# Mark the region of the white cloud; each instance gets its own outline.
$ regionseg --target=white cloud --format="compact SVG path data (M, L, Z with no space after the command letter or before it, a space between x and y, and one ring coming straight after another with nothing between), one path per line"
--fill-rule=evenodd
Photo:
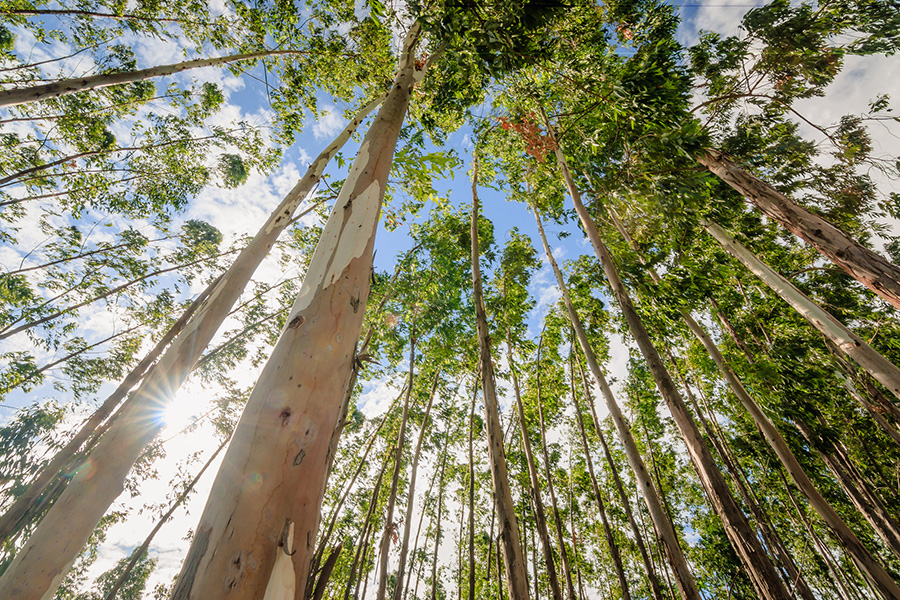
M322 112L321 116L314 124L312 130L314 135L317 140L334 138L346 125L347 122L333 106L326 106Z

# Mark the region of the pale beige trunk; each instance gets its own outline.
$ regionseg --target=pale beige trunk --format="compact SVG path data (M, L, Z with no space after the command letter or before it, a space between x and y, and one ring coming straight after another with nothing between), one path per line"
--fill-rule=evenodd
M0 540L7 540L23 526L22 520L49 485L61 477L61 472L82 449L85 444L113 412L132 387L141 380L174 338L184 327L214 287L215 282L204 291L198 297L169 329L150 352L133 368L117 388L81 426L77 433L54 456L29 485L25 492L19 496L0 518Z
M528 431L516 368L512 354L512 348L509 333L507 329L507 349L513 389L520 425L522 436L523 449L525 454L531 490L536 525L541 542L552 596L556 600L563 600L553 557L552 546L546 522L545 510L540 492L540 483L533 455L532 447Z
M731 543L759 595L766 600L786 600L790 595L778 576L773 565L736 502L674 383L651 340L612 261L612 257L599 235L597 228L582 202L580 194L571 175L565 156L557 143L554 148L558 164L579 218L587 234L632 334L653 376L660 394L666 403L684 441L701 483L706 491L713 508L720 518Z
M698 161L756 206L759 210L814 247L844 271L896 308L900 309L900 268L858 242L830 223L795 203L767 183L757 178L725 157L720 151L709 151L697 158Z
M533 211L546 255L553 270L574 331L589 368L600 388L610 415L643 498L674 574L679 592L684 600L700 600L701 596L691 573L673 525L665 511L651 478L636 445L629 425L625 419L617 402L600 367L572 301L563 277L550 248L538 213Z
M703 226L721 245L728 252L737 259L789 304L814 327L896 396L900 399L900 369L888 360L842 324L829 313L816 304L786 279L760 260L748 249L734 239L720 226L714 222L702 221Z
M511 600L528 600L529 596L525 559L519 535L518 522L515 512L508 477L502 430L499 418L499 411L491 353L487 319L484 306L479 261L477 178L477 161L473 166L473 208L471 229L473 284L473 300L476 311L476 322L480 353L480 371L485 408L488 443L488 453L491 469L495 505L498 513L508 589Z
M397 140L417 76L413 52L420 28L416 23L403 43L399 73L376 119L365 136L310 263L309 269L281 336L259 378L233 436L173 592L173 598L289 598L303 596L320 513L330 444L352 369L370 285L374 241L379 214Z
M316 160L218 282L203 305L180 334L174 340L151 373L120 411L115 421L87 459L92 464L73 478L67 489L46 516L0 580L0 597L16 597L25 600L37 600L55 591L72 560L83 547L95 525L122 490L125 477L145 447L163 427L161 413L180 387L229 312L260 263L274 244L278 236L291 221L291 216L313 188L327 164L375 103L371 103L363 111Z
M388 562L390 551L390 543L394 529L394 523L393 518L399 484L399 479L405 442L406 428L408 420L410 398L414 387L415 365L415 327L414 322L411 327L410 338L409 371L407 387L396 440L394 448L393 472L384 521L384 527L380 547L380 574L376 600L384 600L385 596L388 577Z
M0 92L0 107L20 105L25 103L54 98L82 91L142 81L149 79L178 73L192 69L228 64L234 62L257 59L277 55L296 54L296 52L287 50L283 51L272 50L268 51L212 58L198 59L133 71L104 74L61 80L53 83L25 88L8 90Z

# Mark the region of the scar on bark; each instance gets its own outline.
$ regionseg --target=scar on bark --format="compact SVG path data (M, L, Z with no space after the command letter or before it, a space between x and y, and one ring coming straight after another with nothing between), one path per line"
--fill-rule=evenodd
M302 315L298 315L291 320L288 327L292 329L296 329L303 324L305 320Z

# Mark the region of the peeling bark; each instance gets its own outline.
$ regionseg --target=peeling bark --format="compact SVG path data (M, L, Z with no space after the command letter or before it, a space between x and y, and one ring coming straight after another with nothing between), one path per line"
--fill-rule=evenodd
M211 529L208 549L192 543L186 562L199 564L194 576L183 570L177 581L173 598L260 598L265 592L278 552L283 525L288 519L295 527L292 561L296 579L295 590L304 591L320 515L332 433L336 426L355 358L354 348L359 337L370 285L375 232L395 146L418 74L414 62L414 49L420 29L416 23L403 43L399 73L375 120L365 136L313 256L305 278L284 329L252 393L232 439L197 530Z
M900 309L900 268L876 253L870 250L830 223L795 203L770 185L754 176L725 157L723 153L716 151L708 151L697 158L700 163L742 195L768 217L778 222L787 229L811 245L849 275L896 308Z

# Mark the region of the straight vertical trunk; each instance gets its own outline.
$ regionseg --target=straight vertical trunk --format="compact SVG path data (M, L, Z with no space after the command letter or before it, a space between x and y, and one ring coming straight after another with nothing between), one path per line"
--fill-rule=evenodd
M480 366L482 386L485 407L488 448L495 502L497 509L505 561L506 574L511 600L527 600L529 596L525 561L519 536L518 524L509 484L503 440L491 353L487 319L484 306L479 260L477 177L477 155L473 167L473 209L471 227L473 285L473 299L476 311L476 323L480 352Z
M476 395L473 393L469 422L468 449L468 589L467 591L469 600L475 600L475 519L474 515L475 495L475 479L473 439L474 437L474 418L476 399Z
M600 388L610 415L643 498L674 574L676 583L683 600L700 600L701 596L691 573L671 520L664 509L659 496L635 443L632 433L600 367L572 301L563 277L550 248L539 214L534 209L534 214L546 256L553 270L574 331L589 368Z
M900 309L900 268L848 236L845 232L818 216L798 205L767 183L757 178L726 158L720 151L708 151L697 158L699 162L752 203L763 213L808 243L848 274L896 308Z
M428 422L440 375L440 369L436 369L434 378L424 414L412 460L407 497L408 498L404 522L404 528L399 558L396 582L392 600L400 600L405 574L411 524L415 495L417 469L423 443L427 429Z
M722 246L725 250L737 259L789 304L815 328L900 399L900 369L885 358L831 315L816 304L786 279L765 264L748 249L731 237L724 229L714 222L702 221L703 226Z
M585 458L589 476L601 519L607 544L613 561L623 600L631 600L630 589L624 570L618 545L615 539L607 516L606 507L596 478L590 453L590 449L583 422L580 406L577 395L573 393L575 416L585 454Z
M415 23L403 43L398 75L375 120L365 136L310 263L309 269L281 336L263 370L236 429L173 593L174 599L262 597L267 593L289 596L304 592L319 519L331 441L351 373L370 286L374 240L382 201L398 137L417 75L413 53L420 29Z
M443 503L444 483L444 475L447 457L446 448L442 457L439 480L438 495L438 504L435 524L436 528L435 535L435 543L432 555L431 590L431 600L437 600L437 572L438 554L440 543L442 523L441 519Z
M570 600L577 600L572 579L567 550L565 545L562 524L559 514L549 461L549 454L546 442L546 430L543 409L543 401L541 395L541 354L543 335L538 345L535 373L537 402L541 432L541 446L548 491L551 499L551 506L553 513L555 530L559 547L560 558ZM627 590L627 582L623 590L624 600L630 600Z
M394 466L390 491L388 496L384 527L380 548L380 576L376 596L376 600L384 600L386 593L386 588L388 577L387 569L390 550L390 542L395 530L393 518L399 484L399 477L402 465L403 450L405 445L405 434L408 417L410 398L414 384L415 346L416 342L415 333L415 323L412 324L410 336L409 374L406 393L394 453Z
M629 499L625 492L617 466L614 461L594 407L593 400L584 371L579 362L579 370L583 385L586 401L589 407L594 428L600 440L607 465L613 478L615 487L621 504L631 527L643 564L645 572L655 600L663 600L659 579L646 547L643 536L636 522ZM570 371L571 393L574 399L576 393L575 388L574 373L572 367L572 357L570 357Z
M153 370L121 410L115 421L88 458L94 467L75 477L0 579L0 597L17 597L23 600L36 600L55 590L102 515L123 489L125 477L147 444L153 440L164 424L158 415L175 394L228 314L258 266L320 177L325 166L377 102L368 105L317 159L231 266L220 278L204 304L170 345Z
M530 493L534 505L536 526L541 542L546 565L551 592L554 600L563 600L553 557L552 546L547 526L544 507L540 492L540 483L534 460L533 453L522 401L516 368L513 357L509 331L507 331L507 349L515 400L517 408L530 483Z
M556 144L555 152L561 172L580 220L589 238L627 323L630 331L647 363L662 397L665 401L686 445L693 464L716 512L722 521L725 531L759 595L766 600L787 600L790 596L744 515L740 510L673 381L661 360L620 278L607 248L601 239L594 223L583 204L561 148Z
M378 498L385 473L387 468L388 460L387 456L385 456L377 479L373 488L367 513L361 530L359 539L345 589L344 600L348 600L350 596L350 590L357 576L357 566L362 573L365 556L368 544L370 525L378 502Z

